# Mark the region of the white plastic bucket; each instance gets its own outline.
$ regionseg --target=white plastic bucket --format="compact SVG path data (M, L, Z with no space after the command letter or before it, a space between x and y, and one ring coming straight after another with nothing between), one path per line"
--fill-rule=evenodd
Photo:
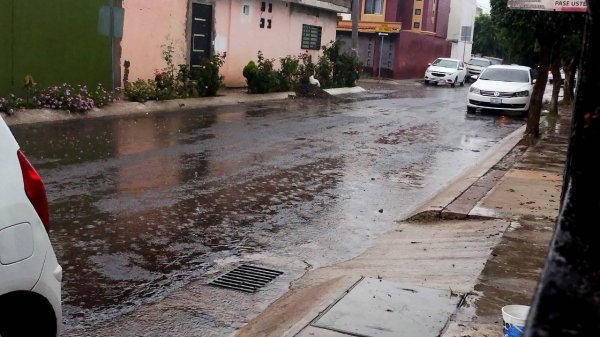
M503 328L503 333L504 337L522 337L525 324L530 307L523 305L507 305L502 308Z

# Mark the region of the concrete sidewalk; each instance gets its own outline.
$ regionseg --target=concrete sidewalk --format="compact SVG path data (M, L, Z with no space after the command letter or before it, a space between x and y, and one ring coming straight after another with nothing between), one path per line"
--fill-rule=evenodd
M535 146L528 148L520 144L523 128L518 130L489 152L466 173L416 212L414 216L398 223L396 228L382 236L363 254L349 261L311 271L290 286L290 290L237 332L234 336L376 336L465 337L502 336L501 307L508 304L529 305L545 258L558 210L571 116L565 108L558 119L544 121L541 126L542 137Z

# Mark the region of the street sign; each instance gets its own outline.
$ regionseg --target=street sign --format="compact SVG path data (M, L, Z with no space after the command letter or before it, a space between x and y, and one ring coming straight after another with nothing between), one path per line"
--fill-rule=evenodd
M508 0L508 8L511 9L534 10L543 11L550 11L573 12L587 12L587 4L585 0Z
M382 32L378 33L379 36L388 36L388 33L380 33Z

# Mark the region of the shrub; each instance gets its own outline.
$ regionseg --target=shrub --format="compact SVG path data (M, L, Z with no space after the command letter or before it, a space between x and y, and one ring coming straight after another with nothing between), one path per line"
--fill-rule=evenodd
M306 52L299 56L299 60L302 62L299 64L298 75L300 84L309 84L309 77L315 74L316 67L312 60L312 56Z
M176 86L177 86L175 74L175 66L173 62L173 58L174 48L172 44L167 45L163 45L162 57L166 64L166 67L161 70L155 70L155 79L154 77L155 89L156 91L154 96L159 100L166 100L171 99L175 97L177 92Z
M223 85L223 76L219 75L219 70L224 63L225 55L221 54L216 54L210 58L203 59L199 67L192 72L192 77L196 82L196 86L198 94L203 97L216 96L218 91Z
M288 91L292 89L298 81L299 59L295 57L289 56L284 57L280 59L280 69L278 73L279 83L279 91Z
M156 92L156 87L154 81L150 80L145 80L139 79L134 82L128 83L125 87L124 93L128 100L138 102L145 102L154 96Z
M179 64L179 69L177 75L177 80L179 84L177 87L177 96L185 98L195 96L196 87L196 83L192 79L190 68L189 64Z
M333 76L333 64L328 57L320 57L315 68L315 77L319 80L321 88L329 88L334 87Z
M352 87L356 85L356 80L358 80L361 66L359 59L355 55L343 52L341 49L344 42L341 40L331 41L330 44L322 47L323 55L320 59L326 59L327 61L324 67L328 67L328 69L320 69L319 72L323 76L330 75L330 77L322 80L319 78L322 82L325 81L330 87Z
M246 79L248 86L248 91L251 93L266 93L277 90L279 86L279 81L277 72L274 71L273 67L274 59L266 59L259 50L257 56L258 60L255 64L252 60L244 67L243 74Z
M96 90L91 91L91 97L94 101L94 105L99 108L106 106L108 104L113 102L117 100L116 94L114 92L110 92L105 89L102 85L103 84L98 83L95 89Z
M5 113L9 115L13 114L15 109L20 108L23 106L23 100L13 94L9 94L6 98L4 97L0 97L0 111Z

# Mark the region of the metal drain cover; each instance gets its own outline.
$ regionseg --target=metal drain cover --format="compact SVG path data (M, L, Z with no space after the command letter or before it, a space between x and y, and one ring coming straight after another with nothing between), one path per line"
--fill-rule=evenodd
M253 293L283 273L284 272L248 265L242 265L223 275L208 284L212 285L237 290L250 293Z

